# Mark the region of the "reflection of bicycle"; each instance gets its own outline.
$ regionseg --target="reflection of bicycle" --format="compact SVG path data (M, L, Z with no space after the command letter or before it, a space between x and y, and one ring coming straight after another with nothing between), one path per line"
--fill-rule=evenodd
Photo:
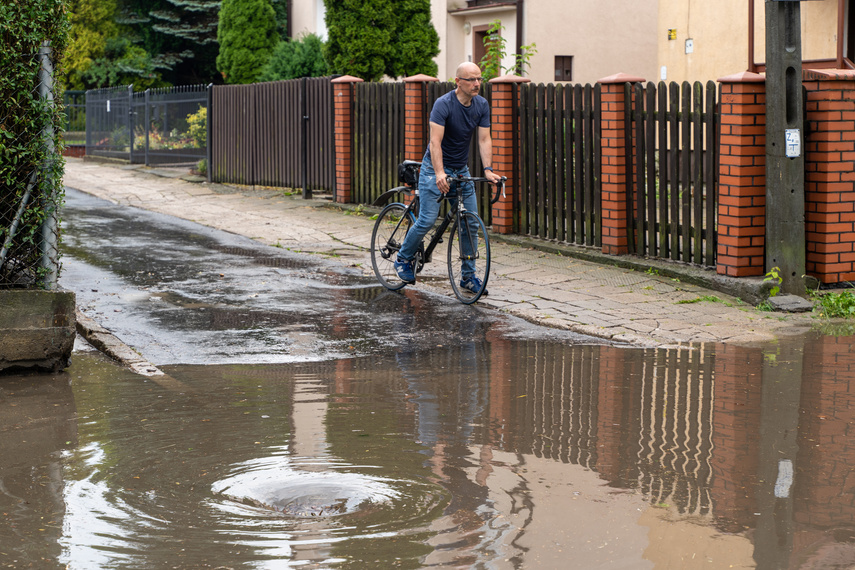
M431 259L436 246L442 242L446 229L451 226L448 242L447 265L449 277L453 291L461 303L470 304L475 302L485 293L490 269L490 247L485 225L477 213L466 210L461 199L457 199L457 192L467 183L489 182L487 178L458 176L449 179L451 190L437 201L451 200L451 206L439 224L426 238L430 238L426 246L424 241L419 245L415 259L415 270L418 274ZM416 161L405 161L399 168L401 181L407 185L387 191L375 204L382 203L392 194L402 192L414 196L408 205L396 202L386 205L376 220L371 239L371 259L374 272L381 283L390 290L399 290L407 284L398 277L393 264L402 245L406 234L415 222L419 211L419 202L417 174L420 163ZM500 191L504 194L504 183L507 179L502 176L491 204L498 200ZM481 283L480 287L466 288L463 283L471 283L473 275Z

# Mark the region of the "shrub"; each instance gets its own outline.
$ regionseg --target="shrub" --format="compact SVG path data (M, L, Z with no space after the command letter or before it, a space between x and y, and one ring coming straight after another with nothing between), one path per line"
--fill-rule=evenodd
M304 77L322 77L328 73L328 68L322 52L323 43L317 34L309 34L297 40L280 42L274 50L268 62L262 69L258 77L258 81L270 81L285 80Z
M62 108L62 97L55 86L52 102L39 94L39 70L42 62L38 54L43 42L49 42L55 77L67 46L68 18L64 0L29 0L0 3L0 59L3 63L3 72L0 76L0 243L6 243L14 219L18 220L17 233L4 259L0 261L0 287L44 285L41 278L47 270L41 267L41 229L44 221L58 212L63 198L62 180L63 162L60 153L65 115ZM51 139L45 138L53 129Z

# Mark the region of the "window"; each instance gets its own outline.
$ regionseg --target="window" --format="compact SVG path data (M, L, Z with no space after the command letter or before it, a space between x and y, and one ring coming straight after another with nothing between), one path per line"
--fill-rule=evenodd
M555 81L572 81L573 76L572 72L573 60L573 56L555 56Z

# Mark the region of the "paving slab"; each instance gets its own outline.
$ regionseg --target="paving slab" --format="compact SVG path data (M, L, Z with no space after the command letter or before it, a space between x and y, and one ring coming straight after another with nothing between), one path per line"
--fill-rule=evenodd
M633 256L606 256L593 249L526 237L490 234L493 263L489 286L490 295L477 304L548 326L644 346L682 346L693 343L720 342L747 344L772 341L783 335L798 334L819 323L814 312L764 312L751 305L762 300L762 280L747 278L737 280L717 275L712 270ZM310 200L272 188L205 183L200 177L176 176L177 169L130 167L68 157L64 180L65 185L104 199L174 216L249 237L263 243L313 255L325 253L341 256L340 263L359 267L368 275L373 275L368 248L373 227L373 209L332 203L328 196L317 194ZM450 295L444 279L444 264L434 264L416 289L423 287Z

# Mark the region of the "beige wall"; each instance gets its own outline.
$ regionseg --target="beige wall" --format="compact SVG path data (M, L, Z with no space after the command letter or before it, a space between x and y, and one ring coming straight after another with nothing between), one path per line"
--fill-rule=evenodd
M748 66L748 4L743 0L718 0L711 2L704 0L660 0L659 24L657 32L659 69L665 66L668 81L708 81L746 70ZM800 2L802 21L802 50L804 59L826 59L836 57L837 2L830 0ZM765 59L765 0L753 0L755 5L755 34L754 57L756 63L763 63ZM667 40L667 30L672 28L677 30L677 40ZM693 53L687 55L685 45L687 38L693 39Z
M588 83L619 72L650 78L656 73L657 0L528 0L525 4L526 9L524 26L525 35L524 44L536 43L538 52L533 59L528 77L538 83L554 82L555 55L573 56L573 83Z
M323 39L327 38L326 29L326 25L324 19L325 8L323 0L300 0L292 3L291 23L292 37L297 38L309 33L316 33Z

